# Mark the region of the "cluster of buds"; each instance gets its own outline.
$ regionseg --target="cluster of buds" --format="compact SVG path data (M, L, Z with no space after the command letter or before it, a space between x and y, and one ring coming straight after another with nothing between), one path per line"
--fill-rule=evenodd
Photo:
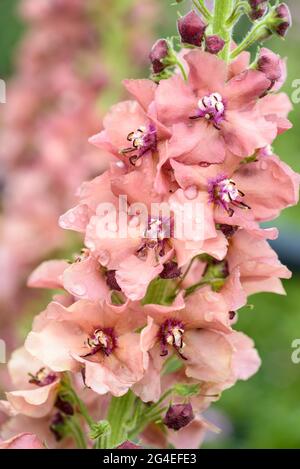
M250 6L249 15L250 19L254 21L258 20L261 18L265 17L266 21L266 25L269 33L278 35L281 37L285 37L289 28L292 24L292 21L290 11L287 5L284 3L279 4L269 8L269 1L263 0L249 0L249 8ZM266 14L269 9L269 13L267 16Z
M178 20L178 29L182 43L198 47L202 46L203 42L205 42L205 50L213 54L219 53L223 48L225 44L224 40L217 35L206 35L207 24L195 11L191 11L183 17Z
M263 17L266 13L268 9L268 1L264 0L249 0L249 4L251 9L249 13L249 16L251 20L255 21Z

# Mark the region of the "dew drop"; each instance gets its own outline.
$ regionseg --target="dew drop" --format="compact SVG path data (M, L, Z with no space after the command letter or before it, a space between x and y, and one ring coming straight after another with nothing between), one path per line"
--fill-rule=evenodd
M186 198L190 200L192 200L196 198L198 194L198 190L196 185L192 185L185 189L184 193Z
M86 287L84 285L76 284L71 287L71 292L76 296L81 297L85 295L87 290L86 291Z
M103 251L99 254L98 259L100 263L104 266L105 266L109 263L110 259L110 255L108 251L104 250L106 251Z

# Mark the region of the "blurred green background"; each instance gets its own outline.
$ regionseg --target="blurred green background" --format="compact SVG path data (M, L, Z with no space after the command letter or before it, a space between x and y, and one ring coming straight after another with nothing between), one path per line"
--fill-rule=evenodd
M281 241L275 245L282 257L294 270L294 276L292 280L285 283L287 294L286 298L265 293L251 297L249 301L255 308L246 308L240 312L237 328L253 337L262 359L262 367L256 376L247 382L240 382L232 389L225 392L220 401L213 406L220 413L216 415L216 424L220 420L225 429L221 435L206 442L204 447L227 448L300 448L300 365L293 364L291 360L291 342L300 336L300 206L286 210L280 218L270 225L280 227L282 234ZM6 79L13 73L14 56L17 44L21 40L24 28L15 11L19 0L0 0L0 78ZM292 10L294 25L285 41L278 39L269 41L267 46L287 57L289 74L285 89L290 98L294 90L292 84L300 75L299 55L300 43L300 0L290 0L286 2ZM295 103L291 118L294 125L293 130L278 138L275 149L282 159L291 165L296 171L300 172L300 129L298 124L300 116L300 104ZM158 24L153 26L159 36L174 35L174 25L178 7L170 7L170 0L152 0L161 3L164 11ZM237 35L243 35L248 25L245 20L240 26ZM113 93L108 93L109 99L114 100ZM182 9L188 7L186 2ZM124 70L124 78L128 71Z

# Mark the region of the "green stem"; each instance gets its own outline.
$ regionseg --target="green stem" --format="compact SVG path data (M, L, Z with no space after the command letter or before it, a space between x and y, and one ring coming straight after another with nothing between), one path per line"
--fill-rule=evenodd
M132 412L135 398L134 394L130 391L122 397L113 397L111 401L109 409L107 418L111 426L111 432L108 438L108 447L111 448L115 447L127 438L127 423L129 416Z
M227 22L227 26L230 28L232 28L238 21L243 14L247 14L250 10L250 7L248 2L244 1L239 1L241 2L238 2L233 11L231 15L228 19Z
M215 0L214 12L213 23L213 34L221 37L225 41L225 45L223 49L220 54L220 57L224 59L227 63L229 61L231 40L232 28L227 26L227 21L232 14L234 4L234 0Z
M70 377L66 374L65 374L62 386L61 395L62 393L62 398L64 397L73 404L76 409L76 410L84 419L90 428L95 424L95 422L91 416L90 416L87 408L83 402L79 397L74 389L73 390L72 383Z
M206 280L201 280L201 281L197 283L186 289L185 293L185 297L186 297L193 293L200 288L204 286L209 284L210 282Z
M241 43L235 48L231 54L231 59L232 59L236 58L239 54L248 48L252 45L258 40L259 32L265 25L265 19L264 21L257 23L249 32Z
M176 290L178 291L178 290L187 276L190 271L191 268L194 262L197 258L197 256L196 256L192 258L186 270L180 280L176 286Z
M183 65L179 60L177 57L176 62L176 63L180 70L185 81L189 80L188 79L186 72Z
M208 22L211 22L212 18L211 12L209 11L204 2L204 0L193 0L193 3L196 8Z
M84 434L81 428L80 424L75 416L73 416L68 419L65 424L68 429L70 433L73 437L75 441L78 450L79 449L86 449L87 447Z

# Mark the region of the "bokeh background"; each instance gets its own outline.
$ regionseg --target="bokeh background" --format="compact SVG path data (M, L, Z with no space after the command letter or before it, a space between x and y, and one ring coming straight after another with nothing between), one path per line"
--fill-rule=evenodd
M293 280L285 282L287 296L277 296L270 294L262 294L251 297L249 306L240 312L237 327L253 337L262 359L262 367L256 376L247 382L240 382L233 388L225 392L220 401L211 408L209 417L222 427L223 431L218 437L208 438L204 446L210 448L300 448L300 364L293 364L291 359L293 339L300 338L300 206L286 210L271 226L277 226L281 233L279 240L273 243L282 261L294 271ZM96 112L100 127L101 116L107 107L121 97L120 79L148 75L147 52L156 38L173 35L178 6L170 6L171 0L98 0L102 12L97 16L91 15L93 26L99 34L99 55L95 52L94 61L99 61L105 84L97 101ZM21 46L33 25L19 16L20 0L0 0L0 78L9 83L20 71L20 61L26 60L26 49ZM50 295L43 292L27 292L25 286L26 268L15 286L14 302L9 298L0 300L0 338L9 331L11 339L9 346L14 346L21 342L35 313L42 309ZM300 0L286 0L293 14L293 25L286 40L272 39L266 45L288 59L288 78L284 89L291 98L295 88L295 80L300 79L299 51L300 47ZM300 173L300 103L294 102L294 108L290 116L295 128L279 137L275 146L275 152ZM77 248L77 238L66 234L50 252L45 252L42 258L67 256ZM0 179L1 191L5 194L5 187L14 173L14 168L7 164L10 155L6 154L5 164L0 160ZM6 272L4 267L0 273L0 293L5 287L5 277L14 275L13 271ZM246 18L240 24L235 36L242 37L249 26ZM5 104L0 104L0 123L3 127L4 107L10 105L9 101ZM5 206L0 217L0 229L6 215ZM0 365L0 374L5 383L4 365ZM187 0L180 9L188 8ZM33 267L41 259L33 259ZM11 316L14 320L12 333L11 328ZM1 147L0 153L5 153L6 148ZM30 93L30 87L23 91ZM77 74L83 73L81 67Z

